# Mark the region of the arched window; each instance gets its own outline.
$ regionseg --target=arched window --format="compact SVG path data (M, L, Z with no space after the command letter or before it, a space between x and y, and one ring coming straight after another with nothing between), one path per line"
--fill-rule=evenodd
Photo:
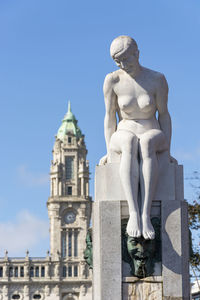
M72 231L73 230L69 229L68 234L68 256L71 257L72 255Z
M77 277L78 275L78 266L76 264L74 267L74 277Z
M20 268L20 277L24 277L24 267L22 265Z
M42 298L40 294L35 294L33 297L33 299L41 299Z
M41 268L41 277L45 277L45 267L43 265Z
M20 299L20 295L18 294L14 294L12 297L12 299Z
M14 270L14 276L17 277L18 277L18 267L15 267Z
M78 232L76 229L74 232L74 256L77 257L78 255Z
M0 267L0 277L3 277L3 267Z
M67 195L72 195L72 186L68 186L67 189Z
M68 277L72 277L72 266L69 265L68 268Z
M65 159L65 171L66 179L69 180L73 179L74 177L74 156L66 156Z
M13 277L13 267L10 267L9 270L9 277Z
M63 266L63 268L62 277L65 278L67 274L67 270L66 266Z
M66 257L66 232L67 231L63 230L62 235L62 257Z
M39 266L36 266L35 271L35 277L39 277Z
M30 267L30 277L34 277L34 268L32 267Z

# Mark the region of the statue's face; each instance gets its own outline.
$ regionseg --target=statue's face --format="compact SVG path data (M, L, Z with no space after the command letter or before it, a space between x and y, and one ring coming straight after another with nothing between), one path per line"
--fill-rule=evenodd
M135 275L139 277L144 277L146 276L147 268L148 263L149 265L149 260L154 256L155 250L155 240L146 240L142 237L138 238L134 238L129 236L127 240L127 246L128 252L134 263Z
M120 53L115 55L113 58L118 67L127 72L131 72L138 64L138 50L134 52L132 48L130 48Z
M135 258L139 260L144 260L148 257L152 257L154 255L155 249L155 240L147 240L142 237L138 238L134 238L129 236L127 242L127 246L129 254L132 258Z

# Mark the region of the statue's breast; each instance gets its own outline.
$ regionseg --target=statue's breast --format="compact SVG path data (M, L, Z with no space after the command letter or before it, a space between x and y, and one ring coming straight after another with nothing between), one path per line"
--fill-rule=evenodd
M137 103L139 107L142 112L148 112L152 110L152 107L154 107L155 103L153 96L152 96L148 94L143 94L139 95L137 99Z
M120 108L122 111L127 113L131 112L135 109L136 109L138 105L137 103L137 99L136 97L132 97L127 95L122 96L118 97L118 104Z

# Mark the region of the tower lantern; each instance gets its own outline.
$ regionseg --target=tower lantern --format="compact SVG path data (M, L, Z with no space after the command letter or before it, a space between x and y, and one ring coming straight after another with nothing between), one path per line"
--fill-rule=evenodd
M81 131L77 124L78 123L75 117L71 111L71 106L69 101L68 106L68 110L57 133L53 151L53 159L51 167L51 196L76 196L89 197L89 166L87 160L86 161L87 150L85 145L84 136Z

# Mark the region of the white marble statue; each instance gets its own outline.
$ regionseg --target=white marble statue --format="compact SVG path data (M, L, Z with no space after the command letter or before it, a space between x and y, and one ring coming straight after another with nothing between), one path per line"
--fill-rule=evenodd
M133 237L140 237L141 235L146 239L154 239L155 235L153 227L150 220L150 213L152 200L154 196L158 175L158 169L157 152L168 151L170 158L171 124L171 119L167 108L168 90L168 86L164 75L141 66L139 62L139 52L137 44L133 39L128 36L119 36L111 43L110 52L112 57L120 69L107 75L104 84L104 92L106 112L104 121L105 137L107 149L107 155L100 160L100 164L111 163L113 158L117 154L121 154L120 167L120 177L128 203L129 209L129 220L127 226L127 233ZM141 213L138 207L138 190L139 182L141 189ZM117 123L116 114L118 114L119 122Z

